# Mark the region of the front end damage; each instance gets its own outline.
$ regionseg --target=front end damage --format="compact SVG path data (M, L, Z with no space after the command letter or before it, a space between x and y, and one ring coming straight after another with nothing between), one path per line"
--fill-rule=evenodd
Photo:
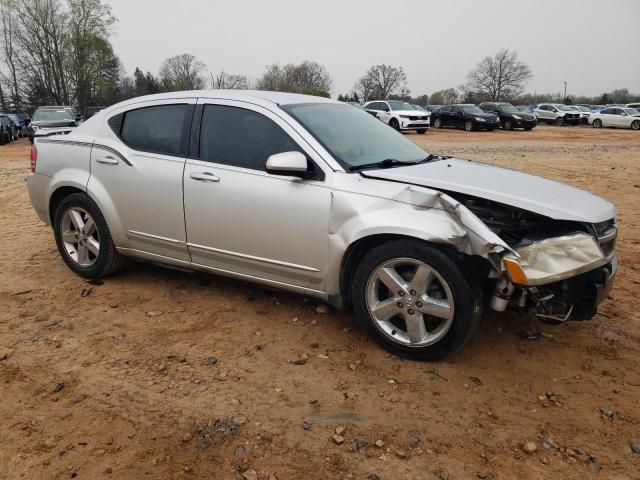
M560 221L493 202L457 194L458 199L509 245L511 252L501 255L501 276L495 283L491 300L491 308L496 311L515 309L541 320L554 323L570 320L589 320L596 314L598 305L605 299L612 287L617 268L615 245L617 234L615 219L593 224L571 221Z

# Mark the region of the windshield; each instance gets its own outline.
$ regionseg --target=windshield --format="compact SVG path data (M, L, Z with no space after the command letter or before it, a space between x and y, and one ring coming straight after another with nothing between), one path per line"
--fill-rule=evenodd
M499 106L502 112L507 113L520 113L520 112L517 108L510 104L500 104Z
M577 107L580 111L585 112L590 112L590 109L584 106L577 106L576 109Z
M70 113L64 110L39 110L34 113L32 120L33 122L42 121L72 121L73 119L70 114Z
M628 115L633 116L640 115L640 111L638 109L632 108L627 108L623 109Z
M569 106L563 105L555 105L559 110L564 111L574 111L574 108Z
M414 110L414 107L408 103L400 101L387 101L391 109L392 110L396 111L401 110Z
M425 151L396 131L366 112L345 105L335 104L294 104L281 107L305 127L346 169L391 159L401 162L417 162L424 159L429 155Z
M470 114L484 114L485 112L478 107L476 106L471 105L469 106L463 106L461 107L464 112Z

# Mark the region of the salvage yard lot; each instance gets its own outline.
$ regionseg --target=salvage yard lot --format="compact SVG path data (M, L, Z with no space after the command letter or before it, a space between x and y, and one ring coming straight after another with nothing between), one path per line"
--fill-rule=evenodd
M527 319L487 312L476 336L459 352L438 363L415 363L390 356L365 335L348 312L317 313L315 301L217 277L205 277L138 263L98 285L85 282L66 267L58 255L50 229L42 224L30 206L25 187L29 150L26 139L0 148L0 478L108 478L129 479L236 478L283 479L564 478L640 479L640 453L633 453L630 442L640 445L640 133L631 131L541 126L529 132L430 130L426 135L407 135L431 152L484 161L550 177L589 190L614 202L618 208L620 269L613 292L592 321L553 326L538 324L543 335L536 342L520 338ZM527 453L522 445L533 442L537 451Z

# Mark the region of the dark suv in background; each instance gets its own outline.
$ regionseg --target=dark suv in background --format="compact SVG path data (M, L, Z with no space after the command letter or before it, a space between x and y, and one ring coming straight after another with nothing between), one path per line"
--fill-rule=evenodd
M537 125L537 121L534 115L529 113L524 113L511 104L506 102L486 102L480 104L478 107L487 113L491 113L499 117L502 128L506 130L513 130L516 128L522 128L526 130L531 130Z
M470 104L447 105L431 113L431 125L437 128L448 127L463 128L467 131L470 131L483 129L491 131L500 126L499 118L493 114L486 113L475 105Z

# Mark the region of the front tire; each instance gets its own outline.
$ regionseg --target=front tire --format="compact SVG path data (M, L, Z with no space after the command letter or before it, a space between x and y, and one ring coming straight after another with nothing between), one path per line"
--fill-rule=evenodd
M470 132L474 130L474 124L471 120L465 122L464 127L465 131Z
M81 277L92 279L103 277L115 272L124 266L126 258L117 252L106 222L99 208L89 196L83 193L75 193L64 198L57 207L54 218L54 232L57 246L60 254L69 268Z
M631 129L634 130L640 130L640 120L636 120L631 123Z
M503 122L503 128L506 130L511 131L514 129L513 124L514 123L510 120L508 119Z
M420 360L433 360L451 353L462 346L473 334L481 318L481 295L463 274L455 262L439 249L419 240L403 239L391 241L374 248L366 254L358 266L353 279L351 292L355 313L366 331L387 350L404 357Z
M558 117L555 122L556 125L558 126L562 126L564 125L564 121L563 117Z
M395 118L391 118L389 122L389 126L390 126L396 130L396 131L400 131L400 126L398 120L395 119Z
M434 121L434 127L439 129L442 128L442 120L440 118L436 118Z

